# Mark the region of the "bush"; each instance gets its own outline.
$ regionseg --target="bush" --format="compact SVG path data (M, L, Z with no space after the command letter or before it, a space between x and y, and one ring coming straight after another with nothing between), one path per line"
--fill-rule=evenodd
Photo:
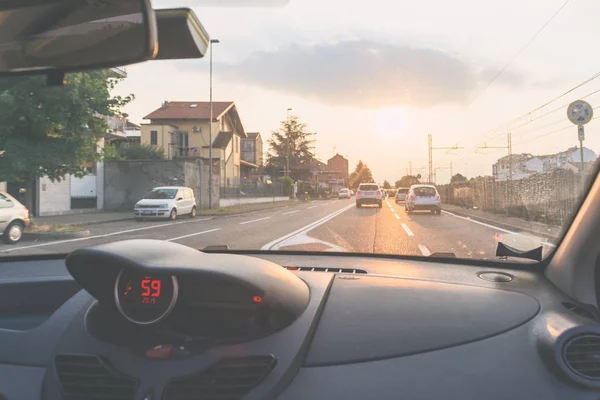
M103 153L104 160L161 160L165 159L162 149L154 146L143 144L134 144L126 143L119 146L111 145L105 146Z

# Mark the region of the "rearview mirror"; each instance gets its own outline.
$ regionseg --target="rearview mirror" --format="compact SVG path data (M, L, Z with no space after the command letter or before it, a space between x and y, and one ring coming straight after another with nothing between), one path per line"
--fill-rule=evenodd
M122 66L154 58L158 50L155 14L148 0L104 0L100 1L58 0L43 3L35 0L11 0L0 3L0 74L59 72Z
M201 58L207 53L210 39L208 34L194 12L188 8L179 8L175 9L161 9L155 11L157 24L159 47L159 51L156 59L162 60L169 59L178 59Z

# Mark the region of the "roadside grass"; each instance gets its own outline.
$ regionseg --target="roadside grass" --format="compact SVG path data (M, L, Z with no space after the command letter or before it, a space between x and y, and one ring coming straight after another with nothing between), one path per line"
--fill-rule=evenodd
M85 228L79 225L54 224L43 224L39 225L33 224L27 228L26 232L35 233L55 233L59 232L63 233L70 232L80 232L85 230Z

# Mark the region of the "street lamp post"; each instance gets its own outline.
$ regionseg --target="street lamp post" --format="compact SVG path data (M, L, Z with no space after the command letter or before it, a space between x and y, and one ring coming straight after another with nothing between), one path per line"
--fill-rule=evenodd
M212 66L213 54L212 45L220 42L218 39L211 39L210 42L210 93L210 111L209 134L209 209L213 209L213 173L212 144L213 116L213 99L212 76Z

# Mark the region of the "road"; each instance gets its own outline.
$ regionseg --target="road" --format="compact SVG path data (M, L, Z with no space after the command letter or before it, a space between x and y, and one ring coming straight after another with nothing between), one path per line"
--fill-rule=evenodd
M200 249L210 245L227 245L233 249L343 251L369 253L382 253L427 256L436 252L450 252L461 258L494 259L497 241L507 237L505 230L445 212L438 216L425 212L407 215L402 204L397 205L391 200L384 201L382 208L369 207L355 208L354 199L314 201L278 208L230 216L183 218L173 222L165 221L136 222L131 220L106 223L89 226L90 237L40 242L29 241L25 238L16 245L0 245L0 255L14 255L60 253L67 253L78 248L125 239L156 239L172 241Z

